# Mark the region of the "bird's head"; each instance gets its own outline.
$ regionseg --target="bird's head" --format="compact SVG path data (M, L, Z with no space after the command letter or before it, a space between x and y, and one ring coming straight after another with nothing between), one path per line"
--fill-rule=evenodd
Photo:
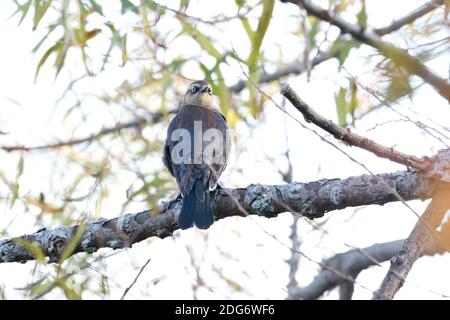
M190 104L191 105L198 105L210 108L213 108L214 103L213 102L213 96L211 87L207 81L203 80L199 80L193 82L189 85L184 97L183 102L184 105Z

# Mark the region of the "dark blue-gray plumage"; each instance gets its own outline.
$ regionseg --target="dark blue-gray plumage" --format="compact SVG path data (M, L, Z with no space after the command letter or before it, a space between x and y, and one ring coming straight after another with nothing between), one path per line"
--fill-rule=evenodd
M225 117L219 111L213 107L212 92L207 81L195 81L189 86L181 107L178 113L171 122L168 128L166 142L163 153L163 162L171 174L176 180L183 198L183 203L178 222L181 229L186 229L195 225L201 229L207 229L215 221L211 206L210 191L217 186L217 181L227 164L229 148L229 133ZM195 135L199 133L203 136L208 129L217 129L221 134L224 140L219 144L222 148L221 152L223 156L221 161L209 163L202 158L200 162L194 160L194 146L197 141ZM185 156L192 161L188 163L180 163L178 156L172 154L179 143L183 143L183 139L173 139L172 134L178 129L184 129L189 133L190 147ZM212 141L205 138L201 143L202 150L206 150Z

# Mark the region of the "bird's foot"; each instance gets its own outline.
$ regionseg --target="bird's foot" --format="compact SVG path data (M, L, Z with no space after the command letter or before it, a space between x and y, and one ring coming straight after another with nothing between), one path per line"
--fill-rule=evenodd
M222 185L218 183L217 182L216 189L219 190L224 189Z
M169 200L169 205L170 205L179 201L182 199L182 194L180 193L179 192L175 199L171 200Z

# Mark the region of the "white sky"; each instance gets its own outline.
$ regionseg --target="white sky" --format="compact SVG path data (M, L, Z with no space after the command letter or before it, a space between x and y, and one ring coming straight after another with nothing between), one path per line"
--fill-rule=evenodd
M289 250L263 232L259 225L289 246L290 214L283 214L272 220L260 218L227 218L216 223L206 232L194 230L177 231L174 238L146 240L107 259L105 272L111 279L111 298L117 299L131 282L140 266L151 256L152 260L136 285L128 294L128 298L191 298L190 284L194 279L185 245L191 245L199 260L204 254L204 279L215 292L200 288L199 298L284 298L288 269L285 261L289 256ZM44 66L36 85L33 80L36 65L39 57L29 53L40 38L40 34L31 32L29 17L21 27L17 27L17 19L6 19L12 13L12 5L2 2L0 13L0 32L3 46L0 51L0 130L9 133L0 137L0 145L20 144L34 145L52 141L56 138L72 137L72 125L81 119L73 119L63 125L59 119L72 102L69 98L56 107L55 102L68 83L69 75L64 69L56 82L52 67ZM300 249L316 261L350 249L345 244L361 247L407 237L417 218L401 204L394 203L383 206L372 206L361 209L350 208L328 214L321 221L329 219L325 227L330 236L311 231L306 221L299 222L299 233L305 242ZM240 158L232 160L223 178L225 186L244 186L250 183L281 184L279 175L265 162L255 160L255 155L281 155L284 151L284 115L272 104L266 104L263 123L253 132L242 129L241 135L246 139L247 152ZM287 119L286 125L294 166L294 180L306 182L327 178L346 177L365 173L363 169L304 129L291 119ZM415 127L409 124L386 125L368 132L375 124L396 118L394 113L387 111L377 112L357 123L358 132L384 144L415 155L432 154L442 146L433 137L425 136ZM446 255L431 258L425 257L417 262L396 298L440 299L431 290L450 296L450 256ZM326 117L336 120L334 97L336 87L345 82L345 72L338 74L335 60L317 67L308 83L304 75L289 82L310 105ZM413 101L405 100L397 109L414 117L408 107L422 114L421 121L428 122L427 118L447 126L449 117L448 104L429 87L425 86L418 91ZM47 186L45 182L55 165L52 153L37 153L27 158L21 187L36 194L43 189L57 190L58 185ZM419 5L422 1L373 1L368 1L369 23L376 27L385 25ZM24 287L30 279L34 263L23 264L0 264L0 285L5 286L7 298L20 298L22 293L14 288ZM79 86L82 92L98 92L111 90L125 79L132 77L134 65L130 64L126 67L108 66L108 72ZM38 228L31 217L37 214L38 210L23 213L18 205L11 208L2 204L0 211L0 228L10 221L11 217L18 215L7 231L10 236L35 232ZM130 177L125 176L113 184L102 208L101 216L113 217L120 213L126 190L130 184ZM376 173L403 170L402 166L375 157L363 151L338 145ZM77 136L83 136L111 123L111 119L104 119L104 110L95 105L95 99L83 101L85 109L90 111L88 122L77 131ZM263 49L269 53L277 48L272 43L290 43L295 48L299 47L286 32L293 25L277 23L271 24ZM382 267L374 267L362 273L356 281L373 290L377 289L389 266L385 263ZM240 45L239 36L245 36L234 24L223 25L223 47L232 43L238 52L245 56L247 48ZM318 265L301 258L298 280L301 285L307 284L319 269ZM368 76L362 56L352 55L345 67L362 81ZM197 5L195 0L195 16L210 16L215 13L234 14L227 5ZM227 277L239 283L245 290L239 294L231 290L210 271L210 263L220 268ZM19 155L0 153L2 172L14 172ZM448 53L429 65L444 78L448 76ZM273 19L293 14L292 6L277 2ZM232 84L243 76L239 66L231 66L226 72L227 83ZM372 292L356 285L354 299L370 299ZM410 205L418 212L422 212L427 202L411 201ZM299 50L286 50L285 61L292 61ZM232 170L237 162L245 170L245 178ZM145 209L144 203L137 203L126 211L133 212ZM83 72L79 64L74 63L68 68L74 72ZM45 297L62 298L60 292L56 291ZM91 203L83 204L92 211L96 203L94 198ZM236 260L224 258L224 252L230 252ZM290 113L302 121L293 108L289 108ZM109 10L119 16L117 8L112 6ZM368 49L361 49L361 55L373 52ZM0 188L0 196L4 197L8 191ZM326 298L336 298L338 293L332 292ZM161 165L147 161L146 166ZM110 249L102 249L101 253L110 253ZM152 280L162 278L157 285ZM206 249L204 238L208 234ZM192 70L192 77L199 75ZM126 26L126 18L120 18Z

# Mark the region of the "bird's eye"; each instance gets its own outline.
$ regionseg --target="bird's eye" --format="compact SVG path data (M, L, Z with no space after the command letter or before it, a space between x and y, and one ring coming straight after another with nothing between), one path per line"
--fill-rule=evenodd
M209 87L207 91L209 95L212 95L212 89L210 88Z
M197 91L197 87L193 86L191 90L193 94L194 93Z

